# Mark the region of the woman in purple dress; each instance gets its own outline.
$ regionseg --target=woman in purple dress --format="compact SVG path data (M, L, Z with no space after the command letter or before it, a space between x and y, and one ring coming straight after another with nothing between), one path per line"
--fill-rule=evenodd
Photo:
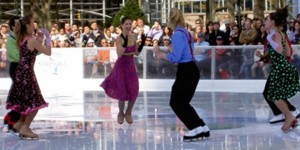
M27 15L16 22L15 26L15 30L16 42L19 48L20 54L20 58L19 63L16 69L16 74L15 81L10 90L8 95L6 108L20 113L21 115L20 119L13 126L14 129L19 132L20 138L26 137L36 139L38 139L38 135L32 132L30 128L30 125L37 113L39 109L43 108L48 106L48 103L45 102L36 79L34 71L34 65L36 56L38 52L43 53L47 55L51 55L50 38L48 31L44 30L42 35L36 38L33 36L34 30L34 23L31 15ZM42 38L45 33L46 39L46 46L42 46Z
M144 35L142 39L142 44L138 46L136 44L136 40L135 36L131 32L131 28L132 20L128 17L124 17L121 21L122 34L116 38L116 47L118 58L112 71L111 72L100 85L105 91L107 95L115 99L119 100L118 104L119 108L119 112L118 115L117 120L119 124L123 124L125 118L128 124L132 124L133 122L132 115L131 115L133 107L137 98L139 90L139 85L137 73L134 62L134 55L138 55L141 51L146 39ZM125 101L128 101L128 105L126 110L124 113Z

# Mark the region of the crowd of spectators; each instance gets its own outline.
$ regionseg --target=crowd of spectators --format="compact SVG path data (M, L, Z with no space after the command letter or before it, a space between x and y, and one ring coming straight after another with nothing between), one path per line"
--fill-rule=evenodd
M236 20L229 18L227 14L221 21L210 21L204 22L199 19L195 20L194 26L186 24L186 27L194 37L195 57L198 67L201 72L202 78L210 78L211 68L211 49L197 47L200 46L232 45L263 45L266 37L266 33L264 29L263 19L258 19L242 18L241 27L238 26ZM95 21L82 26L75 23L71 24L67 22L62 24L54 23L49 31L51 35L52 47L57 48L82 47L114 47L115 43L116 37L122 33L121 29L112 25L106 28L100 27L98 23ZM255 55L256 51L263 51L259 49L250 49L246 47L240 49L216 49L216 70L214 70L216 78L226 79L231 78L235 79L240 78L246 79L257 78L267 78L269 65L258 61L258 59ZM151 26L144 24L142 17L132 21L132 33L136 34L138 45L141 41L141 35L144 34L147 36L145 45L149 47L158 45L167 47L171 47L171 39L173 31L166 25L162 25L159 21L154 21ZM87 55L85 57L86 68L92 71L84 71L91 73L86 73L86 77L92 77L97 75L103 66L112 68L117 56L110 51L104 52L100 50L95 53L86 53L92 55L91 57ZM147 73L151 78L151 74L171 76L176 71L174 65L162 60L157 61L154 54L151 50L147 52ZM286 32L292 44L300 44L300 14L294 19L290 19L288 23L288 27ZM0 49L5 49L5 43L10 31L7 24L0 25ZM4 63L6 57L4 52L0 52L0 69L6 67ZM136 60L138 70L141 70L143 66L140 56ZM295 65L300 64L294 60L299 60L296 53L293 61ZM38 23L35 21L36 30L38 30Z

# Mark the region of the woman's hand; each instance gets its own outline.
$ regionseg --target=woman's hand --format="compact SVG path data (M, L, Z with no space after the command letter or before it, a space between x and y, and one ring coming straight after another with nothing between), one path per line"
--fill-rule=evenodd
M40 31L38 31L36 37L37 41L42 44L44 39L44 34Z
M261 54L259 50L256 50L255 53L256 56L259 57L261 56Z
M51 46L51 40L50 33L48 32L49 31L43 28L41 28L40 31L45 35L46 39L45 38L46 42L45 45L47 46Z

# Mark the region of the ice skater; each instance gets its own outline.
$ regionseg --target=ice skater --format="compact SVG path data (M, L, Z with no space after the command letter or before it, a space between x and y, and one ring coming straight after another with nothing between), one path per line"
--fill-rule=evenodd
M6 51L8 59L9 63L10 61L9 70L9 74L12 81L12 85L14 84L15 80L15 71L18 65L19 59L19 51L17 47L15 36L14 34L15 22L19 20L21 18L18 16L13 16L9 21L9 26L10 30L11 30L7 39L6 47ZM13 110L11 110L5 115L4 120L4 124L7 124L8 126L8 130L11 131L17 132L18 131L14 130L13 126L19 119L21 115L17 112Z
M40 90L34 71L34 65L36 56L38 52L43 53L47 55L51 55L50 36L49 32L45 30L42 30L43 34L42 36L46 35L46 46L42 46L42 38L39 37L37 38L33 36L34 30L34 26L33 22L32 15L27 15L15 22L15 31L16 43L18 47L20 55L19 63L16 68L15 75L15 81L10 90L7 99L6 109L13 110L21 114L20 118L13 126L14 130L18 131L21 139L24 138L38 139L39 136L30 130L30 126L38 111L40 109L48 106L48 103L45 102Z
M287 41L283 32L281 32L280 28L286 20L288 16L288 7L286 7L279 9L275 12L269 14L265 19L265 27L267 34L268 32L267 38L266 55L267 59L271 62L271 69L270 74L267 80L263 94L265 98L268 102L274 114L283 113L284 117L284 123L281 129L284 132L288 132L293 128L297 126L297 122L296 117L289 110L296 111L296 110L287 100L296 94L299 90L299 79L297 70L285 57L291 55L291 51ZM275 103L276 107L273 105Z
M176 77L175 81L172 87L170 102L170 106L178 117L185 125L189 130L189 131L184 134L183 139L186 140L191 140L210 136L210 131L208 127L202 119L198 115L194 108L190 104L194 94L200 78L200 74L195 62L193 54L194 48L193 44L194 42L193 38L189 32L184 28L185 24L184 18L181 11L176 8L172 8L170 12L169 24L168 25L174 32L171 39L172 43L172 52L167 54L160 51L158 47L155 48L155 53L158 59L165 59L173 63L178 63Z
M135 37L131 32L132 19L129 17L123 17L121 20L121 25L122 31L121 35L117 37L116 42L116 47L118 58L111 72L100 85L104 89L106 94L111 97L118 100L119 114L118 112L117 121L119 124L123 124L125 118L128 124L133 124L132 114L132 110L138 95L139 89L139 85L137 73L135 66L134 59L134 55L138 55L141 51L144 45L145 41L145 36L142 37L141 45L138 46L135 41L137 41ZM124 113L125 103L128 100L128 105L126 110Z

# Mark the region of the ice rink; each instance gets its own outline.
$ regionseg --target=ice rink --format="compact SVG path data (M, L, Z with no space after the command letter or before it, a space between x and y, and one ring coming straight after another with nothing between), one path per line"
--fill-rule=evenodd
M271 125L267 122L272 116L271 112L263 98L261 91L265 81L262 80L258 81L249 81L254 85L242 83L239 87L238 80L234 85L222 83L223 87L214 85L209 82L201 81L192 101L192 104L199 114L209 126L211 131L211 136L207 139L188 142L182 141L182 136L186 130L185 126L178 120L169 106L170 91L172 80L165 84L155 84L140 82L140 84L145 84L141 89L133 111L134 124L130 125L126 123L120 126L116 121L116 117L118 112L117 101L106 96L102 89L98 88L98 82L91 86L86 82L79 88L61 87L56 89L43 87L42 82L42 91L47 102L49 102L49 107L41 110L32 124L33 131L39 134L40 139L32 141L24 140L19 140L18 134L10 133L5 133L5 126L1 123L0 146L0 150L300 150L300 127L288 133L284 133L280 130L282 123ZM0 110L1 122L3 122L3 117L7 111L5 108L5 102L8 90L0 90L1 105ZM300 95L298 94L289 101L300 109Z

